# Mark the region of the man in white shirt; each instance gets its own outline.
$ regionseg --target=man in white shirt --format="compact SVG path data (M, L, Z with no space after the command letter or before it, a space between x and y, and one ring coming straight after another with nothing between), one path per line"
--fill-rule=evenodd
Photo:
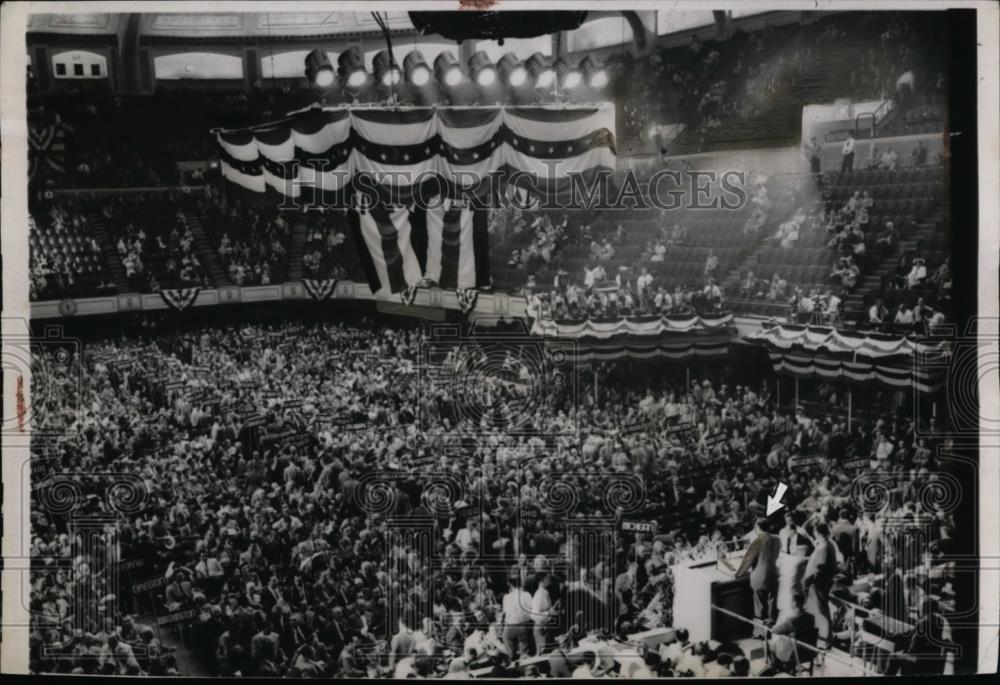
M531 640L532 619L529 613L532 607L533 599L531 595L520 587L520 579L513 575L510 580L509 589L502 599L502 606L504 627L502 637L504 643L510 651L513 659L528 655Z
M912 325L914 322L913 312L909 307L902 303L898 309L897 313L894 320L895 324Z
M828 324L833 325L839 323L841 299L830 290L826 290L826 308L824 313Z
M531 601L531 617L534 627L535 656L540 655L545 651L547 645L549 629L549 613L552 608L552 601L549 591L552 581L550 575L544 575Z
M455 543L465 552L475 549L480 540L480 535L478 527L478 521L471 518L467 521L466 526L459 530L455 539Z
M879 324L883 323L885 311L881 299L878 299L870 308L868 314L868 322L871 324Z
M924 259L918 257L913 260L913 265L906 278L908 288L914 288L923 283L927 276L927 272Z
M856 142L852 134L848 134L848 136L844 143L842 150L842 164L840 172L841 177L845 172L852 173L853 171Z
M652 285L653 278L646 268L644 267L636 282L636 286L638 294L642 298L644 291Z

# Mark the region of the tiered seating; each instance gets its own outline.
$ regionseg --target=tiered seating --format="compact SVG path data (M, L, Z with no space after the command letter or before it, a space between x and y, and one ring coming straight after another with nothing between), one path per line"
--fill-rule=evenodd
M114 282L105 271L101 256L101 247L89 231L86 215L75 208L55 204L45 208L38 208L31 213L29 231L29 245L31 280L30 285L30 300L41 300L65 297L82 297L115 291Z
M862 196L866 191L873 200L864 239L865 255L853 258L864 274L878 270L881 261L898 259L900 251L941 204L944 186L941 167L931 165L895 169L865 169L839 177L838 171L824 174L822 199L819 206L827 217L844 207L855 193ZM770 279L776 274L788 282L783 298L768 301L766 284L733 304L735 311L760 314L784 314L789 309L784 299L799 288L806 294L813 288L824 290L835 285L829 276L842 253L828 243L831 238L825 221L812 221L803 225L794 248L782 249L770 241L754 253L742 267L726 281L731 295L736 296L751 271L757 279ZM903 257L921 256L928 260L928 270L937 266L935 250L943 245L944 236L931 230L922 242L913 244ZM899 245L885 254L876 241L889 221L899 233Z
M235 285L248 286L283 282L288 277L288 253L291 246L292 234L290 222L276 206L252 207L235 204L227 207L220 203L208 203L203 213L207 236L230 281Z
M124 264L130 288L141 292L156 289L206 285L205 271L196 253L193 236L184 216L185 199L167 194L154 195L123 195L103 202L102 215L108 226L109 233Z
M351 232L347 213L341 209L323 214L311 213L306 216L305 249L303 256L303 277L313 279L349 278L357 282L365 282L365 277L357 256L358 252Z
M498 237L491 252L495 286L517 290L526 285L537 291L550 289L556 274L562 270L570 281L582 282L584 270L600 261L610 281L623 268L632 279L645 267L653 277L653 286L671 291L678 287L700 289L707 283L706 262L711 254L719 260L713 277L720 283L760 241L762 237L773 232L771 225L791 214L801 201L796 179L777 177L763 183L770 191L763 227L747 229L747 225L757 206L752 200L738 210L685 209L573 210L523 213L522 217L511 219L506 215L514 210L502 210L497 214L499 223L512 222L528 227L519 231L499 228L494 232ZM560 225L564 220L566 226L548 264L538 258L523 266L512 266L509 259L514 250L521 252L538 237L539 227ZM610 259L596 259L591 256L593 243L603 246L606 240L615 252ZM805 239L799 242L820 250L825 241L817 238L811 243ZM664 250L662 260L653 259L659 248ZM755 184L748 187L753 196Z

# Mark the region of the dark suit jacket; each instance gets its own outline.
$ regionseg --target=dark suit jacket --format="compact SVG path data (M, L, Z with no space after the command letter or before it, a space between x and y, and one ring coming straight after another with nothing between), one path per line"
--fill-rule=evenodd
M750 576L751 589L776 591L778 585L778 576L777 561L781 551L781 544L778 535L765 534L760 536L753 542L748 550L743 563L751 567Z

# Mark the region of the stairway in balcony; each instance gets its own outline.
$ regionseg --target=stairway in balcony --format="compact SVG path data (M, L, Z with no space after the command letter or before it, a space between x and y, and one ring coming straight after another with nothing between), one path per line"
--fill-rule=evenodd
M194 242L198 257L207 273L210 286L230 285L231 283L216 255L206 234L201 218L192 212L184 212L185 217L194 237Z
M937 263L936 255L927 253L920 248L930 242L943 224L944 208L939 205L934 208L929 216L916 223L915 230L900 240L895 250L884 258L868 273L864 275L858 287L844 302L845 319L851 321L866 316L866 310L872 300L881 290L883 279L891 278L901 255L906 257L909 264L915 256L921 256L927 259L928 274L934 269Z
M304 274L303 257L305 253L308 228L307 222L303 218L299 217L292 222L292 242L288 252L288 281L297 281L302 279Z
M101 249L102 260L105 270L115 284L119 293L125 293L129 290L124 266L117 251L116 242L112 238L104 221L99 213L90 214L89 218L93 233Z

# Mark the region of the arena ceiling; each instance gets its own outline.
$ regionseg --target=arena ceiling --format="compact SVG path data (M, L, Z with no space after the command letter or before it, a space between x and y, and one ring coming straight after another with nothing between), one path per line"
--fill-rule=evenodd
M154 12L141 14L139 36L191 38L196 37L241 37L359 35L378 33L379 28L370 12L348 11L314 12L278 12L269 13L249 12ZM28 30L32 33L90 35L115 35L124 31L129 15L125 13L76 13L72 14L35 14L30 16ZM666 11L640 12L643 21L653 33L661 35L712 24L712 12L708 10ZM402 33L414 32L414 26L407 12L384 12L390 29ZM600 23L614 16L621 18L621 12L591 11L586 20L596 30L609 30ZM756 12L734 9L733 17L748 16Z

